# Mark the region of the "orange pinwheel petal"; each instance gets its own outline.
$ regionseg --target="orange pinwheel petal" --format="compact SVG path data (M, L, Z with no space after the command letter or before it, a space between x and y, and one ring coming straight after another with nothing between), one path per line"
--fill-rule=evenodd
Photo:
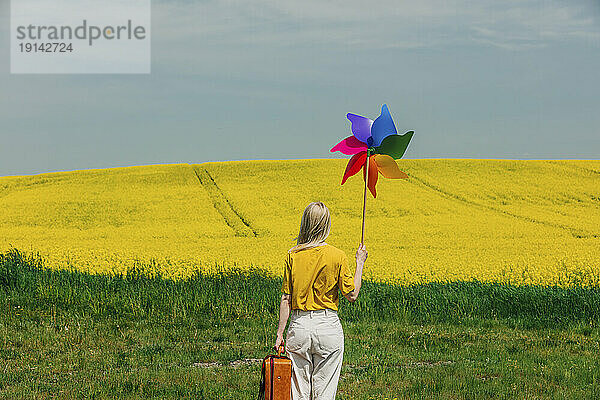
M375 155L369 157L369 174L367 184L367 186L375 199L376 196L376 185L378 177L378 169L377 165L375 161ZM363 179L365 178L366 174L366 162L363 171Z
M388 155L377 154L373 156L373 157L379 171L383 176L387 178L398 179L405 179L409 176L400 170L396 162L392 157ZM368 166L371 168L371 165Z
M349 161L346 168L341 184L343 185L347 179L351 176L355 175L365 163L366 157L366 151L361 151L353 156Z

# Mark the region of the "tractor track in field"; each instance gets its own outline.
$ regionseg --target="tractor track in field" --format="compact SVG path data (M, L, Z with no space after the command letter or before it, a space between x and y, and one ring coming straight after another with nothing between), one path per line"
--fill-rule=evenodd
M223 218L226 224L235 232L235 236L248 237L256 237L259 235L256 231L237 211L232 205L221 189L218 186L215 181L206 168L199 166L194 166L190 165L196 176L201 186L205 189L215 208Z
M419 184L443 197L451 199L473 206L481 208L510 217L521 220L533 223L568 231L574 238L596 238L600 237L600 234L596 234L566 225L554 223L548 221L540 220L530 217L513 213L484 204L473 201L451 192L445 190L428 182L422 178L418 177L410 173L410 177L414 179Z

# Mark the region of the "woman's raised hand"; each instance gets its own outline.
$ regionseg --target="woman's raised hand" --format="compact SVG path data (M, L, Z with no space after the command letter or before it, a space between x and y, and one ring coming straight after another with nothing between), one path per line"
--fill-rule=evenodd
M356 255L356 260L357 264L359 263L364 264L368 256L368 253L364 244L360 244L357 250Z

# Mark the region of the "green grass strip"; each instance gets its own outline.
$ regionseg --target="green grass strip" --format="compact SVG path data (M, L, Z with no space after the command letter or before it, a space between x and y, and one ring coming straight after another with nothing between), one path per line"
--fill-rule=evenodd
M29 310L47 310L50 306L63 313L102 319L107 317L131 320L167 320L173 323L211 319L230 320L271 317L277 316L280 295L281 279L256 268L246 273L228 269L210 276L199 272L187 280L175 281L156 276L149 277L134 269L123 275L95 275L74 271L46 269L41 260L14 250L0 255L0 293L5 306L12 310L17 306ZM596 328L600 319L600 288L592 287L516 286L475 281L419 284L405 286L365 281L358 301L351 305L341 298L340 315L345 321L354 322L374 320L391 322L459 324L482 319L501 320L511 325L528 328L566 325L576 321Z

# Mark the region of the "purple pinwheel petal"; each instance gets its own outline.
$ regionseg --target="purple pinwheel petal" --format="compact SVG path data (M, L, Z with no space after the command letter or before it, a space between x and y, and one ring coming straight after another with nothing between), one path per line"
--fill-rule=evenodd
M362 151L367 151L367 145L359 140L353 136L349 136L341 141L329 151L334 152L339 151L347 155L351 155L356 154Z
M384 138L390 135L397 134L396 128L389 112L388 108L386 104L382 105L381 115L372 123L371 133L373 142L369 145L375 147L380 146Z
M354 136L360 141L364 143L367 143L369 137L371 137L371 126L373 125L373 121L365 117L360 116L355 114L348 113L347 118L351 121L352 125L351 129Z

